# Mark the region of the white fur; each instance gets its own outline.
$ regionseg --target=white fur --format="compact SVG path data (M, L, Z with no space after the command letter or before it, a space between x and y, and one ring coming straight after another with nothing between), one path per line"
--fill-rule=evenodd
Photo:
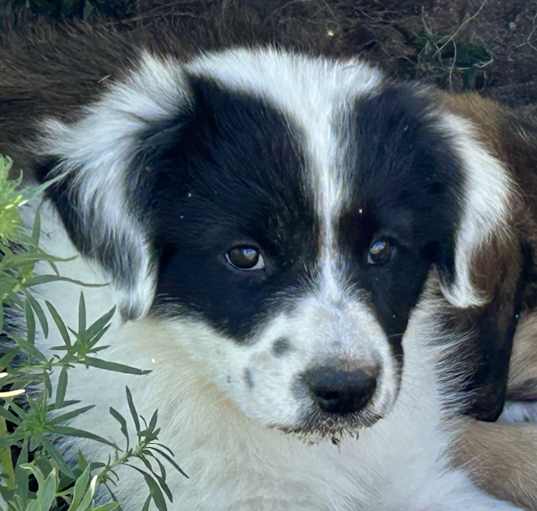
M254 418L248 418L212 380L212 364L223 353L217 343L213 348L211 361L196 355L192 342L222 342L202 324L183 324L166 321L141 320L124 324L117 321L101 342L112 347L100 355L106 358L153 370L149 376L127 376L95 369L76 368L72 373L68 397L97 405L95 409L77 419L73 425L85 428L121 443L122 439L116 423L108 414L108 407L112 405L128 416L124 392L125 384L130 387L140 413L147 417L158 407L163 442L175 451L177 460L190 478L170 472L169 483L176 500L170 510L225 511L333 511L357 510L374 511L458 511L465 507L478 511L518 509L482 494L462 471L449 468L448 448L456 427L451 428L443 417L438 383L434 367L439 355L429 344L435 333L434 304L424 302L414 311L405 340L406 365L401 392L391 413L370 429L362 431L358 439L346 438L337 447L326 441L309 445L295 437L263 426ZM54 302L69 325L76 328L79 287L55 283L38 289L40 296ZM145 486L134 471L123 471L117 493L126 509L137 509L146 494ZM43 247L58 255L70 256L74 249L58 224L51 229L49 221L55 216L45 209ZM114 304L113 288L86 288L85 293L90 321ZM80 259L59 265L64 275L87 281L102 282L102 276L90 263ZM106 459L107 449L99 444L83 442L76 445L93 458ZM44 347L58 344L59 334L53 328Z
M462 471L449 468L449 445L458 428L443 413L443 403L451 399L441 394L437 366L441 353L430 343L438 334L434 320L435 305L427 295L413 313L404 340L405 366L400 393L396 400L396 372L385 335L361 298L349 298L338 270L338 255L333 242L333 221L346 199L343 171L337 156L338 137L333 125L336 113L355 97L372 92L382 78L376 70L354 60L341 63L292 55L272 50L236 50L202 57L186 66L192 71L215 78L225 86L257 93L292 118L305 134L312 188L323 222L323 258L311 291L288 315L277 315L258 327L252 346L238 345L199 320L170 319L142 319L124 324L117 320L102 342L111 346L104 357L154 371L145 377L119 375L93 369L74 369L69 396L96 404L96 408L76 419L75 424L121 442L114 420L105 418L110 404L128 415L123 388L128 383L141 413L147 417L158 407L163 441L173 449L190 480L170 474L170 486L176 498L173 510L223 511L230 510L357 511L456 511L466 506L475 511L516 508L492 499L476 489ZM128 249L144 256L139 267L131 270L141 276L134 289L86 289L85 294L93 320L113 305L131 301L144 314L154 291L154 275L150 270L144 229L123 209L125 191L120 177L136 152L135 137L147 124L165 117L189 101L180 64L143 55L141 64L124 83L115 85L73 125L48 120L44 126L48 133L40 151L65 159L58 172L76 172L82 204L95 203L99 209L99 239L126 240ZM312 404L291 393L291 382L309 366L334 356L368 362L381 360L383 374L370 408L386 417L361 433L359 439L345 437L337 448L325 439L311 445L271 427L296 427L300 412ZM493 203L504 204L503 182L488 186L478 166L495 162L471 142L469 127L448 117L445 127L453 133L457 149L467 164L470 180L462 231L467 227L472 239L461 233L460 243L469 252L497 224L500 205L487 206L477 187L483 185ZM78 288L53 283L38 291L57 305L69 325L76 328ZM135 509L143 500L145 490L135 472L125 472L118 493L126 509ZM58 255L70 255L74 249L50 213L44 247ZM62 274L86 281L107 279L93 264L80 259L60 265ZM457 254L457 283L450 297L459 304L469 297L466 251ZM282 334L291 338L293 351L278 359L270 355L270 345ZM91 456L107 457L103 446L82 442L81 447ZM249 393L242 374L252 368L257 388ZM53 330L44 347L58 344L58 334ZM444 344L450 345L458 339L445 339Z
M467 120L445 111L441 115L441 125L451 137L452 146L461 160L467 181L464 190L464 196L459 198L463 206L461 221L456 244L455 269L455 282L449 286L443 285L442 290L445 297L452 305L462 308L486 304L487 297L482 296L471 282L472 259L476 251L493 235L503 237L508 230L509 207L513 192L513 186L503 165L485 147L480 141L473 126Z
M345 144L337 124L339 115L346 111L354 99L372 92L380 85L382 76L379 71L361 62L353 60L340 62L283 53L276 50L251 50L238 49L207 56L191 64L188 70L216 79L227 88L249 92L264 99L289 116L293 126L299 126L300 136L305 137L306 163L305 176L321 220L322 252L315 279L311 284L311 295L298 304L292 316L284 315L273 319L257 337L254 348L227 348L231 341L222 341L226 352L231 352L224 363L213 369L212 374L219 374L222 367L229 368L231 374L242 374L245 368L252 370L261 389L253 393L246 390L239 380L228 385L235 393L233 397L246 414L262 421L288 427L296 426L301 411L313 403L299 403L291 394L293 380L310 367L330 359L340 359L364 366L379 364L383 367L376 394L369 408L368 412L387 413L396 397L398 381L387 338L363 300L350 300L341 271L341 260L334 237L334 225L340 210L348 200L348 191L345 185L345 169L341 149ZM294 350L275 366L270 351L270 344L280 336L289 338ZM210 336L207 352L203 352L202 358L209 359L214 336Z
M502 422L510 423L537 422L537 403L530 401L526 402L518 401L508 401L502 414L499 420Z
M125 194L123 176L137 152L136 138L149 123L168 118L170 113L186 102L181 68L171 62L144 54L135 70L122 82L112 85L100 100L84 109L81 120L72 124L53 119L46 120L41 127L46 135L39 141L38 152L44 155L59 157L63 162L55 169L56 175L69 174L76 176L74 186L81 201L90 210L89 204L94 204L93 211L97 214L91 223L86 217L84 228L92 231L96 244L105 240L113 239L126 250L133 250L140 258L139 267L132 269L132 274L138 277L134 289L120 289L122 296L120 306L136 311L138 315L144 315L144 308L150 303L154 288L144 229L131 215L125 215Z

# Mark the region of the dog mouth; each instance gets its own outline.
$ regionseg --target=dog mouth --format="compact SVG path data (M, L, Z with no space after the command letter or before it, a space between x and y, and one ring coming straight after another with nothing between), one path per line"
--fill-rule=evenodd
M358 413L343 415L329 414L316 410L307 414L300 422L297 426L283 426L275 425L271 427L290 435L295 436L306 443L313 444L326 440L330 440L334 445L338 445L343 439L348 438L358 439L360 432L371 427L384 418L385 416L374 411L364 410Z

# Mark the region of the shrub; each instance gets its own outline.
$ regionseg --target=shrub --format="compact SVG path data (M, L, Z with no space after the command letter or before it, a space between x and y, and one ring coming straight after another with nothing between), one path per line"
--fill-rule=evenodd
M122 447L89 431L77 429L69 425L71 420L93 408L92 404L65 400L71 369L78 365L143 376L146 372L120 363L105 360L100 356L107 351L100 343L115 313L113 308L92 324L87 324L83 288L86 284L62 277L56 266L61 260L39 248L40 218L37 212L31 233L24 228L20 216L20 208L30 201L38 201L45 187L21 187L21 179L9 179L11 161L0 156L0 322L3 340L0 355L0 494L8 511L47 511L52 510L85 511L112 511L120 508L113 496L113 487L120 484L116 470L123 465L140 473L147 484L148 494L143 510L148 510L152 501L159 510L167 510L167 501L173 501L167 485L164 461L182 473L170 450L158 441L159 431L157 410L148 421L137 413L130 390L125 390L131 417L127 419L113 408L109 408L110 420L116 421L124 439ZM35 286L59 280L81 288L77 330L69 329L52 303L40 300L32 293ZM105 444L110 450L106 460L89 460L79 453L75 460L67 461L57 445L57 438L76 437ZM39 350L36 340L37 335L49 336L51 320L62 336L49 356ZM106 504L96 505L95 496L102 489L112 496ZM50 270L48 274L34 274L34 266L42 260ZM129 434L128 420L132 423L136 436Z

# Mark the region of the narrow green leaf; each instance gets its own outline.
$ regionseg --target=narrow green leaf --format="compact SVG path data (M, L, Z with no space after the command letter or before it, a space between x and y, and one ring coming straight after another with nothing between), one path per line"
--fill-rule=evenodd
M76 457L77 459L77 463L80 468L84 470L88 466L90 466L90 464L82 452L82 451L79 450ZM97 467L91 465L91 468L92 470Z
M126 420L117 410L110 406L109 411L112 416L120 425L120 429L126 440L126 450L129 450L129 441L130 441L128 432L128 428Z
M135 466L127 463L125 465L140 473L143 477L149 489L152 498L159 511L167 511L167 506L165 498L163 493L159 485L151 475Z
M61 345L62 346L57 345L59 346L54 346L50 347L50 350L53 351L69 351L70 347L69 346Z
M140 434L140 429L141 431L140 424L138 414L135 407L132 395L130 389L126 386L126 390L127 400L128 404L131 415L137 434Z
M159 467L159 482L161 478L165 484L166 482L167 476L167 472L165 467L158 457L156 457L153 453L149 452L146 454L151 457L152 457ZM170 496L170 500L173 500L172 496L171 498Z
M55 426L54 429L51 433L74 437L90 439L110 446L118 450L119 450L116 444L100 436L87 431L81 430L76 428L65 426Z
M51 268L54 273L52 274L58 275L59 277L60 273L57 265L53 260L49 259L50 260L46 260L46 261ZM76 256L73 258L71 259L76 259Z
M90 352L95 353L99 351L99 348L95 348L95 346L108 331L111 325L108 325L100 331L95 334L91 336L87 335L89 340L88 345L90 349Z
M36 325L34 313L28 301L25 301L25 316L26 322L27 338L27 342L33 345L35 342Z
M17 417L7 409L1 406L0 407L0 417L2 417L6 419L16 425L20 425L21 419Z
M69 333L65 324L57 310L50 302L46 301L46 305L51 315L53 320L57 327L63 339L66 346L71 347L71 342Z
M173 458L172 456L171 456L163 450L153 446L149 446L148 449L149 449L156 452L161 456L165 458L172 466L186 478L188 479L189 477L181 468Z
M51 461L54 461L60 471L72 479L77 478L71 468L67 465L61 454L57 449L44 435L41 439L41 443L44 449L51 459Z
M153 432L157 424L158 418L158 410L155 410L150 420L149 426L148 429Z
M41 511L49 511L52 507L55 501L56 493L59 483L57 474L56 470L52 470L52 471L47 477L43 485L39 487L37 494L37 498Z
M95 481L91 481L88 488L81 501L79 507L79 511L89 511L92 503L95 492ZM71 511L71 507L70 507L68 511Z
M92 409L95 408L95 405L88 405L78 409L59 415L50 420L49 424L55 424L53 425L64 423L70 421L78 416L83 414Z
M161 469L161 474L157 473L149 461L145 456L139 456L139 458L149 471L157 480L162 490L166 495L169 501L173 503L173 497L171 492L166 482L166 472L163 466L157 458L153 457Z
M30 288L36 286L53 282L56 282L60 280L60 277L56 275L44 274L46 275L37 275L30 279L27 283L27 288Z
M31 236L32 241L34 245L34 246L38 246L41 232L41 222L40 207L39 207L35 214L34 219Z
M29 441L26 437L23 441L22 448L19 454L17 461L17 465L15 469L15 477L17 492L23 499L27 498L29 490L29 474L27 470L24 470L20 467L28 462L28 453Z
M88 336L92 337L102 330L109 323L113 317L116 311L116 307L114 307L94 322L87 330Z
M10 350L0 357L0 370L4 370L6 368L11 365L12 362L17 355L17 350L11 349L13 350Z
M117 486L119 482L119 476L115 470L111 469L109 469L107 473L107 481L115 487L117 487ZM114 476L114 480L113 478L109 476Z
M143 375L147 374L151 372L150 370L143 370L126 365L108 361L92 357L85 357L84 362L86 365L106 370L128 374L139 375Z
M9 435L4 435L0 437L0 448L5 448L14 445L18 442L24 438L24 433L20 432L21 433L17 432Z
M66 392L68 381L68 376L67 369L65 366L61 369L56 390L56 398L55 403L57 407L61 406L65 400Z
M144 504L142 511L149 511L150 507L150 506L152 499L151 495L149 495Z
M48 403L47 406L47 410L48 412L52 412L56 410L63 409L80 403L82 401L78 400L65 400L60 407L55 402L53 403Z
M33 296L28 291L24 291L25 296L30 304L38 319L44 335L47 339L49 330L48 327L48 322L45 314L41 306Z
M26 287L28 288L53 282L57 282L59 281L72 283L81 286L91 288L103 287L109 284L92 284L83 282L78 280L52 274L44 274L35 276L27 282Z
M74 487L72 500L70 505L67 511L78 511L80 503L83 501L84 497L89 490L90 492L90 473L91 471L89 466L87 466L80 476L77 479Z
M85 300L83 292L80 293L80 294L78 310L78 332L81 333L85 333L86 331L86 307Z
M33 463L25 463L27 464L22 464L21 463L20 468L29 472L34 476L37 482L38 486L39 487L44 486L45 482L45 477L43 473L38 466L37 466Z
M48 398L52 398L53 386L50 377L50 373L46 370L45 369L42 373L43 380L44 386L45 384L46 395Z
M103 345L105 346L93 347L92 346L91 353L94 354L99 353L106 350L110 348L110 345Z
M114 501L118 501L118 499L110 487L109 484L105 483L104 486Z
M14 401L10 401L9 404L10 409L15 412L18 416L22 418L23 417L26 415L26 411Z

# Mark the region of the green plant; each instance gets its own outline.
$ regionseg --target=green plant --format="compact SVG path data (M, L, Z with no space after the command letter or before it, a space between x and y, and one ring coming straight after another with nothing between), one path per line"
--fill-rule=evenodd
M478 86L478 82L484 80L486 68L493 62L493 58L489 51L482 45L469 42L456 42L445 34L435 34L431 32L425 31L417 35L415 39L415 45L417 52L417 66L422 72L427 73L443 86L450 86L455 78L460 79L463 90L475 90Z
M29 201L37 199L43 188L21 188L21 179L9 179L11 161L0 156L0 325L4 326L7 311L25 320L25 328L21 330L2 328L5 348L0 356L1 386L0 399L0 492L8 511L47 511L57 509L72 511L111 511L120 508L113 498L113 487L119 483L117 469L122 465L140 473L148 486L148 495L144 510L153 502L159 510L166 510L172 495L166 483L166 462L185 475L174 460L172 451L158 441L159 431L157 410L148 421L137 413L130 390L126 388L126 397L136 438L131 438L127 419L111 407L109 420L116 421L126 444L121 447L95 434L70 426L71 420L93 408L91 404L66 400L70 369L79 365L143 376L146 372L130 366L100 358L107 348L99 344L106 332L115 313L114 308L91 324L87 325L84 295L80 293L78 329L69 329L51 302L42 303L31 293L34 286L60 280L66 281L67 285L84 286L88 284L61 277L56 264L63 260L45 252L39 247L40 219L38 212L31 233L26 233L20 218L20 208ZM106 460L88 460L80 452L75 462L67 461L54 442L58 437L76 437L105 444L110 450ZM39 350L36 340L38 335L49 336L51 319L60 333L60 343L47 356ZM107 489L113 501L102 505L95 505L95 495L100 488ZM34 267L37 262L45 262L51 270L48 274L34 274ZM51 383L57 375L57 385ZM39 392L25 392L31 388Z
M494 56L479 37L474 34L471 39L463 35L466 29L475 19L479 17L486 6L488 0L482 0L481 4L473 14L467 16L450 34L434 31L423 9L421 18L423 29L412 38L412 45L416 52L415 70L437 84L452 89L473 90L481 88L486 81L488 69L494 61Z

